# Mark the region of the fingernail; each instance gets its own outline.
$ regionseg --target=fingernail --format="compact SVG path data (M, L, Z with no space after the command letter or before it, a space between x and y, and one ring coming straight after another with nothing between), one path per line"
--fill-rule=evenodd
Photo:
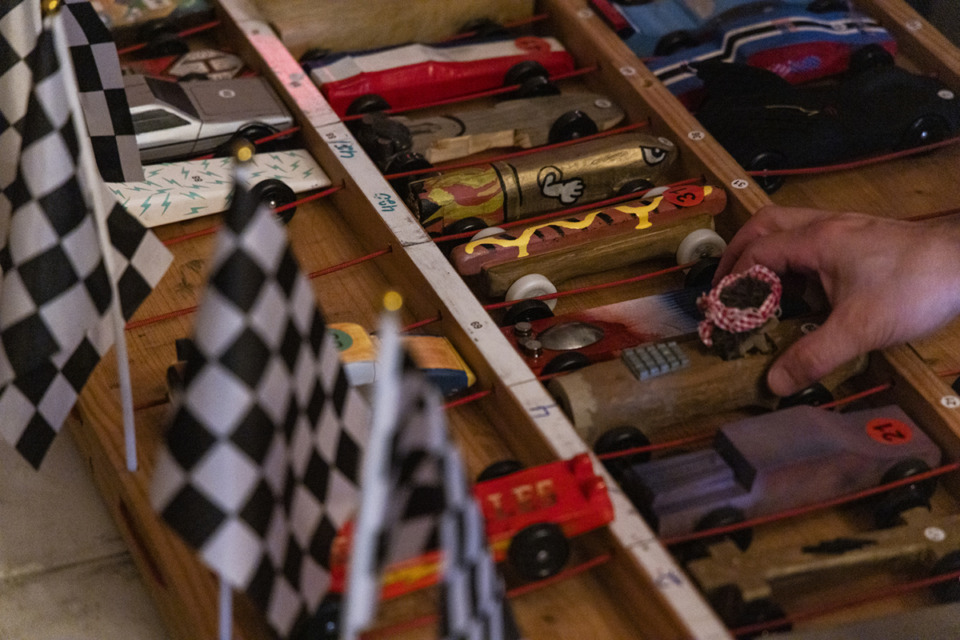
M798 390L796 382L790 374L782 366L775 366L770 369L767 378L767 384L771 392L778 396L782 397L790 395Z

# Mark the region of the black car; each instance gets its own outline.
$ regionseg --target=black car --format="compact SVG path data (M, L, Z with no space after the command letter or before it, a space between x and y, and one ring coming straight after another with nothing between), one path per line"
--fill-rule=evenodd
M939 141L955 134L960 127L960 100L954 92L935 78L912 73L891 64L873 66L831 82L794 86L770 71L735 63L710 62L697 64L697 72L707 88L708 97L696 114L699 120L746 170L803 168L821 166L879 153L907 149ZM759 181L766 191L773 192L783 183L782 178L772 176Z

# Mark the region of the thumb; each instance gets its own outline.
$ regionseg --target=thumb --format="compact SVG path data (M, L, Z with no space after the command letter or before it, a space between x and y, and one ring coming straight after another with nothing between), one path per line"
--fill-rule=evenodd
M836 368L862 353L855 332L847 332L843 325L831 317L820 327L799 339L784 351L782 355L774 362L767 374L767 383L770 391L781 397L795 393L826 376Z

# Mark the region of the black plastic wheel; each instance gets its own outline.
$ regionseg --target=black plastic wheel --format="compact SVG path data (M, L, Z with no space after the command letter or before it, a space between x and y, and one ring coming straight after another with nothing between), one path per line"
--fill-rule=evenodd
M584 367L590 364L590 359L585 355L578 352L572 351L558 355L550 360L542 369L542 374L546 375L550 375L563 372L573 371Z
M628 181L619 187L617 191L617 195L620 196L647 191L655 186L652 182L646 179L636 178Z
M340 620L342 605L340 595L328 595L323 600L315 613L308 619L306 623L295 628L290 635L291 640L337 640L340 636Z
M635 448L648 446L651 442L640 430L633 426L625 425L608 430L601 434L594 443L593 450L599 456L627 451ZM651 457L649 451L614 457L602 461L605 467L614 478L620 480L628 469L636 464L641 464L648 461Z
M878 44L870 44L856 50L851 54L848 68L851 73L860 73L874 67L885 66L889 66L894 64L894 58L888 51Z
M524 528L513 537L507 552L508 561L521 577L528 581L545 579L558 573L568 561L570 553L569 543L559 526L553 523L538 523Z
M239 140L251 142L259 152L264 146L269 145L269 141L265 143L258 142L278 132L274 127L261 123L251 123L241 127L233 137L234 141Z
M812 13L843 12L849 11L849 3L845 0L812 0L807 6L807 10Z
M329 49L318 47L308 48L300 57L298 62L302 63L319 62L331 53Z
M290 187L280 180L271 178L258 183L251 189L251 193L262 203L274 210L280 207L291 204L296 201L296 195ZM292 207L279 213L278 216L284 224L289 223L296 211L296 207Z
M712 282L715 273L719 264L720 258L709 257L700 259L690 267L685 276L684 282L684 286L689 289L696 289L708 287Z
M469 39L482 39L498 37L505 37L509 31L499 22L489 18L479 18L467 22L458 30L458 34L469 34Z
M812 406L820 406L828 403L834 400L833 394L820 383L815 383L791 395L781 398L777 406L778 410L790 407L803 405Z
M585 112L578 110L574 110L563 114L554 122L548 135L548 142L551 144L577 139L598 133L598 128L595 122Z
M936 478L926 480L894 488L878 497L873 508L874 521L877 528L888 528L898 525L901 521L901 514L907 510L920 507L930 508L929 501L936 486ZM910 458L897 463L886 472L881 479L880 484L885 484L913 476L930 470L930 466L920 459Z
M508 308L504 315L500 324L503 326L512 326L519 322L530 322L541 319L553 317L553 312L547 304L543 300L525 299Z
M455 221L445 228L444 233L452 235L457 234L482 230L488 226L484 221L476 217L467 217Z
M960 376L958 376L953 382L951 386L951 387L956 393L960 394Z
M746 520L742 510L729 506L725 506L710 511L699 520L694 530L699 532L740 523ZM746 528L700 540L709 547L710 543L718 541L723 538L729 538L742 550L746 550L752 542L752 529Z
M534 60L525 60L514 65L508 70L504 77L504 86L522 85L525 81L538 77L548 79L549 74L544 66L540 63Z
M412 171L419 171L433 168L433 166L422 154L414 152L407 151L398 154L391 159L387 165L385 170L385 174L400 174ZM391 179L390 182L396 192L401 194L409 192L408 186L411 181L416 180L422 180L430 174L417 174L410 176L404 176Z
M947 603L960 601L960 579L954 578L954 579L936 584L931 587L932 592L939 602L943 603ZM935 563L931 570L931 576L940 576L960 571L960 551L953 551L946 554Z
M399 154L410 151L413 145L412 134L406 125L378 111L365 114L361 119L349 122L348 127L366 152L382 171L386 171L391 161Z
M544 76L534 76L523 81L516 90L504 96L505 100L535 98L560 94L560 89L554 83Z
M664 56L672 54L684 48L694 47L698 44L697 40L688 32L683 30L678 30L664 35L656 44L654 51L654 56Z
M512 459L503 459L490 464L478 474L476 481L482 482L499 478L515 473L524 469L524 465L519 461Z
M938 142L947 138L951 132L950 125L944 117L938 114L927 114L914 121L902 134L895 150L904 150Z
M365 94L355 99L349 106L346 111L346 115L357 115L379 111L385 111L391 108L388 102L382 97L376 94Z
M752 158L745 168L749 171L776 170L784 168L785 159L782 154L775 152L763 152ZM784 176L776 175L772 176L754 176L754 179L757 183L766 193L771 194L775 192L781 188L785 181Z
M740 589L732 583L713 590L708 597L710 602L714 609L727 626L732 629L779 620L783 620L782 624L778 624L773 627L756 633L745 635L738 635L737 638L753 638L771 631L784 631L790 629L791 625L785 618L785 613L778 605L768 598L759 599L748 602L744 602Z

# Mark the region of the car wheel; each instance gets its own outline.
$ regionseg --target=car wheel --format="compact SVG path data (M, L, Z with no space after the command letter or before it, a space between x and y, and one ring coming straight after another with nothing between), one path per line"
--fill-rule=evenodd
M598 133L598 128L595 122L585 112L578 110L573 110L562 115L554 122L548 135L548 144L554 144L577 139Z
M559 355L550 360L541 370L542 375L550 375L577 370L590 364L590 359L584 354L577 352L567 352Z
M698 44L697 40L688 32L683 30L678 30L664 35L656 44L654 51L654 56L664 56L672 54L684 48L694 47Z
M481 230L474 234L470 239L471 242L498 235L506 231L501 227L495 226L493 227L488 227Z
M632 449L649 446L651 441L637 427L627 425L613 428L606 431L599 436L593 446L594 452L599 456L628 451ZM649 461L651 452L639 452L631 454L614 457L602 461L608 472L620 482L628 469L634 465Z
M402 123L380 112L373 112L365 115L361 119L349 122L348 127L366 152L382 171L389 171L390 162L399 154L410 151L413 146L413 139L409 128Z
M346 111L346 115L351 116L380 111L386 111L391 108L388 102L383 98L376 94L365 94L355 99L348 107Z
M750 160L745 168L749 171L777 170L783 168L785 159L782 154L775 152L762 152ZM754 176L754 179L757 183L766 193L771 194L777 191L783 186L785 179L783 176L776 175L774 176Z
M676 254L677 264L687 264L707 257L719 258L726 247L726 243L719 234L710 229L702 228L689 233L679 244Z
M905 131L895 149L899 151L935 143L947 138L951 132L951 128L945 117L935 114L927 114L915 120Z
M742 593L737 586L731 584L714 590L709 597L710 603L727 626L732 629L776 621L783 620L782 624L778 624L774 627L753 633L736 636L740 638L753 638L773 632L790 630L791 624L785 618L785 613L779 605L769 598L762 598L744 602Z
M791 395L781 398L777 406L778 410L796 406L804 405L809 406L820 406L834 401L833 393L820 383L815 383Z
M954 577L954 579L936 584L931 587L932 592L939 602L943 603L947 603L960 601L960 579ZM931 576L940 576L953 573L960 570L960 551L953 551L946 554L935 563L931 570Z
M901 514L910 509L920 507L930 508L929 500L936 486L936 479L930 479L897 487L885 493L878 498L873 509L874 520L876 527L881 529L893 527L901 522ZM910 458L897 463L886 472L881 479L880 485L907 478L930 470L929 466L921 459Z
M694 530L698 532L737 524L745 521L744 513L740 509L729 506L725 506L710 511L699 520ZM752 542L752 529L746 528L728 533L699 540L698 542L706 546L725 538L731 539L740 550L746 550Z
M684 279L684 286L689 289L700 288L706 288L711 284L719 264L719 258L704 258L697 261L687 272Z
M569 543L559 526L553 523L538 523L524 528L514 536L508 549L507 555L510 565L515 568L521 577L529 581L544 579L557 574L568 561L570 553Z
M509 31L498 21L488 18L479 18L467 22L458 30L458 34L462 35L469 34L470 39L480 39L506 37Z
M848 12L850 8L848 2L845 0L812 0L807 6L807 11L814 13L843 12Z
M952 389L958 394L960 394L960 376L958 376L953 382L951 386Z
M560 89L551 81L547 77L535 76L526 80L520 84L519 88L505 96L506 100L519 99L526 99L556 95L560 95Z
M321 603L316 612L308 619L306 623L294 629L291 635L291 640L337 640L340 636L340 619L342 607L341 597L337 595L327 595Z
M251 190L252 195L261 203L267 205L271 210L275 210L280 207L291 204L296 201L296 195L290 187L279 179L269 179L257 183ZM292 207L277 214L282 222L285 224L289 223L296 211L296 207Z
M248 142L254 146L256 151L260 151L262 147L268 145L271 141L263 143L258 142L277 133L276 129L268 125L260 123L251 123L241 127L232 138L232 141L242 140Z
M401 174L413 171L421 171L434 168L433 166L422 154L408 151L399 154L393 157L387 165L385 171L386 175L397 174ZM428 175L419 173L415 175L398 177L390 180L391 185L397 193L406 193L408 190L408 186L411 181L423 179Z
M490 464L478 474L476 481L482 482L499 478L515 473L524 469L524 465L519 461L512 459L503 459Z
M858 49L851 54L848 67L850 72L859 73L875 67L894 65L894 58L886 49L877 44L870 44Z
M647 191L651 189L655 186L652 182L646 179L636 178L628 181L619 187L616 195L621 196Z
M322 61L325 58L332 52L328 49L319 47L308 48L300 57L299 60L300 64L307 63L314 63Z
M505 299L509 301L530 298L536 298L540 296L558 292L556 286L547 278L541 274L531 273L523 276L514 282L508 289L505 295ZM551 310L554 309L557 303L557 298L542 300Z
M539 62L532 60L525 60L514 65L508 70L504 77L504 86L508 86L521 85L530 79L537 78L549 79L549 74L545 67Z
M532 299L523 300L508 308L503 317L501 322L502 326L512 326L520 322L531 322L542 319L549 318L554 316L552 309L544 301Z
M484 221L477 217L467 217L455 221L444 229L444 233L450 235L455 235L468 232L477 231L484 229L488 226Z

